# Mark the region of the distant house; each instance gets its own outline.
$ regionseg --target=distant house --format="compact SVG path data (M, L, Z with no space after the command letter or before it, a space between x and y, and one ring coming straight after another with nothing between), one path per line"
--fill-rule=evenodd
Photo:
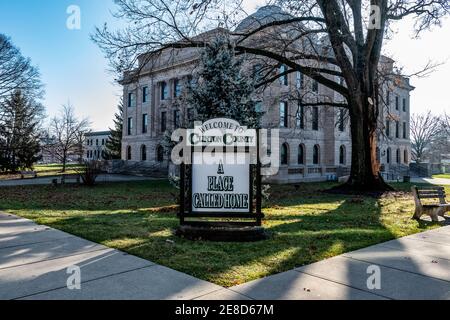
M92 132L85 134L84 145L83 147L84 153L83 159L88 161L93 160L100 160L104 159L107 150L106 143L110 135L110 131L99 131L97 132Z
M47 136L41 138L40 146L41 146L40 158L39 162L42 163L47 164L58 163L59 161L57 157L53 147L52 147L55 143L55 137L51 137Z

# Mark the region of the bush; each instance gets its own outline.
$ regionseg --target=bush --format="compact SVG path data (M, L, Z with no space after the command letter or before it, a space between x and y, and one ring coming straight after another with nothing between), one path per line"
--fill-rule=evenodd
M85 161L83 167L80 171L77 171L77 172L81 178L84 185L89 186L93 186L96 184L96 180L98 176L101 172L100 162L96 161Z

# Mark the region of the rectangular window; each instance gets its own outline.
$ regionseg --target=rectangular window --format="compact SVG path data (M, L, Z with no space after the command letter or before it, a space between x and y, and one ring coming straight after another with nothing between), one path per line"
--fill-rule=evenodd
M105 139L102 139L102 145L105 145Z
M396 138L399 138L400 136L400 125L398 121L396 121Z
M387 91L386 96L386 104L389 108L390 104L390 91Z
M396 103L395 101L396 109L397 110L399 110L399 98L400 97L396 96L396 101L395 99Z
M161 94L160 92L161 96L161 100L166 100L168 96L168 88L166 82L161 82L160 84Z
M312 86L312 90L313 92L318 93L319 89L319 85L317 81L315 80L313 80Z
M280 83L283 85L287 86L288 84L288 76L289 75L285 74L280 77ZM279 70L280 74L282 74L286 72L287 71L287 67L285 65L281 65Z
M166 130L166 112L161 112L161 123L160 121L161 128L161 132L165 132Z
M390 137L390 121L388 120L386 120L386 136L389 137Z
M304 129L305 120L304 113L304 106L300 105L299 106L297 111L296 120L296 126L301 129Z
M262 78L262 68L261 64L257 64L253 66L253 70L254 78L258 83Z
M312 122L312 128L313 130L318 131L319 129L319 108L317 107L313 107Z
M136 99L135 94L130 92L129 94L128 92L128 107L136 107Z
M180 119L180 111L178 110L174 110L173 115L174 126L175 128L179 128L181 126Z
M100 145L99 144L99 140L97 138L96 140L96 146Z
M190 125L193 122L194 118L194 108L188 108L187 111L187 120Z
M149 100L149 94L148 87L146 86L142 88L142 101L143 103L147 103Z
M131 118L128 118L127 127L127 131L128 135L132 135L133 123L133 118L129 117Z
M407 110L407 102L406 98L403 98L403 112L406 112Z
M297 71L296 74L296 83L297 89L302 89L304 85L303 80L303 74L299 71Z
M142 133L144 133L144 134L148 132L148 116L147 114L143 114L142 117Z
M255 111L258 113L262 113L263 111L263 106L261 101L257 101L256 103L255 101Z
M279 116L280 120L280 127L288 128L288 106L287 102L280 102Z
M339 112L339 131L344 132L345 130L345 111L344 109L340 109Z
M176 79L174 81L174 97L176 98L180 96L181 96L182 88L182 86L180 80Z
M405 122L403 122L403 139L407 139L407 123Z

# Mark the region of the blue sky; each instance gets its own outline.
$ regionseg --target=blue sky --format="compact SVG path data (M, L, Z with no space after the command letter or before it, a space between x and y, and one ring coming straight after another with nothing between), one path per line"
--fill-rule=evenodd
M0 3L0 31L11 37L13 43L19 47L24 55L30 57L33 63L39 67L43 81L46 86L45 104L48 116L53 116L63 104L70 100L80 117L85 116L90 117L94 129L105 129L109 126L117 105L120 87L113 84L114 77L107 71L108 65L101 52L95 44L91 41L89 36L96 26L100 26L105 22L112 21L110 11L114 6L111 0L17 0L13 1L3 0ZM81 10L81 30L69 30L66 26L66 21L69 15L65 12L69 5L78 5Z
M46 86L45 104L49 117L53 116L61 106L70 100L79 116L90 118L93 130L103 130L112 125L112 120L121 92L121 87L114 83L114 76L107 71L108 65L100 50L90 39L90 35L96 26L102 26L105 21L110 25L116 24L109 12L115 8L112 0L0 0L0 32L10 36L14 44L40 68L42 79ZM430 59L436 61L448 61L429 77L421 79L414 78L410 81L417 89L412 93L411 104L412 112L422 112L429 109L437 113L450 110L448 95L448 77L450 73L450 42L450 22L447 18L442 27L426 33L418 40L411 40L411 21L399 22L395 27L398 33L385 45L384 52L395 59L410 73L418 70ZM69 5L78 5L81 10L81 30L70 30L65 26L68 15L66 11ZM257 6L263 4L265 0L247 0L243 3L250 14Z

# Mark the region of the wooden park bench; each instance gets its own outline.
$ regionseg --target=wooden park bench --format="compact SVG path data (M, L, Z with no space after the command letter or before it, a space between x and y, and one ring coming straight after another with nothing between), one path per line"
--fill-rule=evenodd
M31 178L35 178L37 177L37 173L34 171L21 171L20 174L21 175L21 179L25 179L26 176L31 176Z
M450 211L450 204L446 202L446 198L445 189L442 187L426 187L422 188L415 186L411 188L414 196L414 198L416 207L413 219L419 219L423 214L427 214L431 217L432 221L439 221L438 216L444 216L446 212Z

